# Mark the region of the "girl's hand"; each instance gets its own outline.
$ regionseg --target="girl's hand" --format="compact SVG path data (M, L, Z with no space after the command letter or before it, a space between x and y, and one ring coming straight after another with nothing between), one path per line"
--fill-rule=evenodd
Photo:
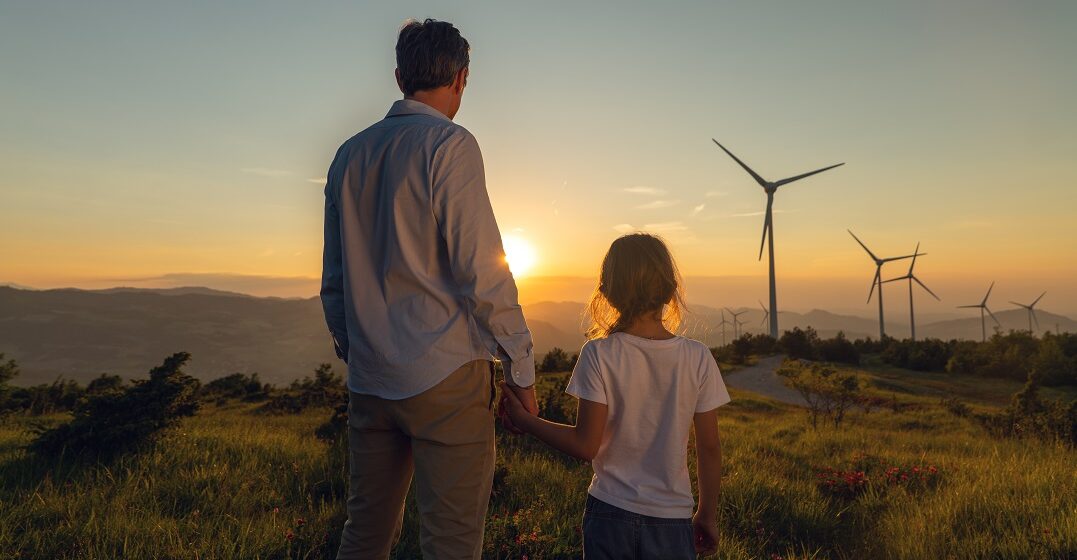
M535 418L526 408L522 402L510 387L505 382L501 382L501 398L500 409L509 419L514 427L521 431L518 433L526 432L529 421Z
M693 516L692 521L695 548L697 553L704 556L710 555L716 552L719 534L716 522L713 516L706 516L697 511Z

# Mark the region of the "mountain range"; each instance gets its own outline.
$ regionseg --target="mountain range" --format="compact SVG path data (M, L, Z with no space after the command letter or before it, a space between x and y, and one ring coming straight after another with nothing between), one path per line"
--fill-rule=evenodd
M204 381L235 372L258 372L265 381L281 384L311 373L319 363L328 362L343 368L333 354L318 298L283 298L254 296L199 287L158 289L116 288L101 290L60 289L32 290L0 286L0 351L19 363L21 375L12 382L21 385L49 382L60 376L84 382L104 372L139 378L169 354L183 350L193 354L189 372ZM584 304L576 302L536 302L523 307L539 356L556 346L575 353L584 342ZM781 329L812 326L825 338L843 330L850 339L877 335L877 320L814 310L804 313L780 312ZM720 329L715 327L722 312L712 307L693 305L684 323L686 334L715 346L723 341ZM917 328L921 337L977 339L981 334L978 314L967 318L927 322ZM1037 310L1041 327L1077 333L1077 322L1065 316ZM1027 329L1027 312L1013 309L996 312L1002 330ZM741 318L745 332L761 332L762 310L746 309ZM908 327L896 320L888 325L888 334L899 337L907 333ZM732 340L733 330L727 327L726 340Z

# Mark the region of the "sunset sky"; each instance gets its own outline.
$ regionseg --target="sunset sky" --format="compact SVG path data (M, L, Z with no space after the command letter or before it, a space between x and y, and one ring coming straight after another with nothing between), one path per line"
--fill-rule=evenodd
M592 277L607 246L621 232L643 228L668 239L686 277L725 277L730 290L697 294L695 299L740 306L765 298L766 261L757 261L764 191L710 141L716 138L765 177L775 180L843 161L847 165L783 188L777 193L775 223L780 307L798 310L825 307L871 312L864 300L874 267L845 230L850 227L881 256L908 253L922 241L919 274L945 301L917 303L937 312L977 301L993 279L999 309L1049 291L1041 306L1051 311L1077 314L1077 3L1070 1L787 2L383 2L0 2L0 281L36 287L201 284L261 294L314 295L320 268L324 177L336 146L380 118L400 95L393 80L395 32L408 16L454 22L472 45L470 80L457 121L475 134L484 153L490 194L503 234L534 248L535 264L520 289L534 300L544 277ZM541 291L541 299L582 299L578 289Z

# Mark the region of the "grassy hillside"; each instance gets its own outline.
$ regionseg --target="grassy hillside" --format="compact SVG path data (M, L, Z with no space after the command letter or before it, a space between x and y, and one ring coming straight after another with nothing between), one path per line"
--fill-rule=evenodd
M719 414L726 461L721 506L722 541L718 558L1073 558L1077 550L1077 451L1036 441L995 439L969 420L948 414L933 395L908 391L899 397L914 406L898 413L885 408L852 415L840 429L810 430L800 409L739 393ZM18 448L31 439L34 421L57 422L63 418L9 418L0 425L0 558L331 558L344 517L345 478L343 446L318 441L312 431L330 415L324 408L293 416L267 416L253 411L257 405L237 403L205 408L147 451L109 464L77 467L67 463L42 464ZM486 555L491 558L569 558L579 556L582 507L590 473L588 465L552 453L530 440L499 434L498 469L487 525ZM418 557L418 526L410 503L396 558ZM544 376L541 393L559 396L564 375ZM826 468L851 472L827 487ZM890 371L891 382L917 385L923 382ZM565 398L551 407L556 411L573 405Z

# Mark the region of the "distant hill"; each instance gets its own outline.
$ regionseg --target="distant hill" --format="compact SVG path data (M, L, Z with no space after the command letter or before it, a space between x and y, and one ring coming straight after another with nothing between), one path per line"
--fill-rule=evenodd
M73 289L34 290L0 287L0 351L17 360L23 373L14 381L21 385L47 382L61 376L83 382L105 371L129 377L142 376L168 354L184 350L194 355L189 371L204 380L236 372L259 372L265 380L280 384L308 374L322 361L341 365L333 355L318 298L290 299L259 297L199 287L160 289L118 288L92 291ZM578 302L539 302L527 305L524 310L534 339L536 353L540 356L556 346L573 353L584 343L583 304ZM877 323L873 319L814 310L807 313L780 312L781 329L812 326L825 338L842 330L851 338L877 336ZM720 309L694 304L685 324L688 335L714 345L721 344ZM969 317L926 323L917 329L921 337L979 339L980 325L978 313ZM1070 318L1038 310L1041 328L1077 332L1077 323ZM1027 315L1022 309L996 312L1004 330L1027 328ZM764 332L762 310L748 308L742 317L744 332ZM907 334L908 325L888 321L888 333L899 337ZM726 341L732 340L733 330L727 327Z

